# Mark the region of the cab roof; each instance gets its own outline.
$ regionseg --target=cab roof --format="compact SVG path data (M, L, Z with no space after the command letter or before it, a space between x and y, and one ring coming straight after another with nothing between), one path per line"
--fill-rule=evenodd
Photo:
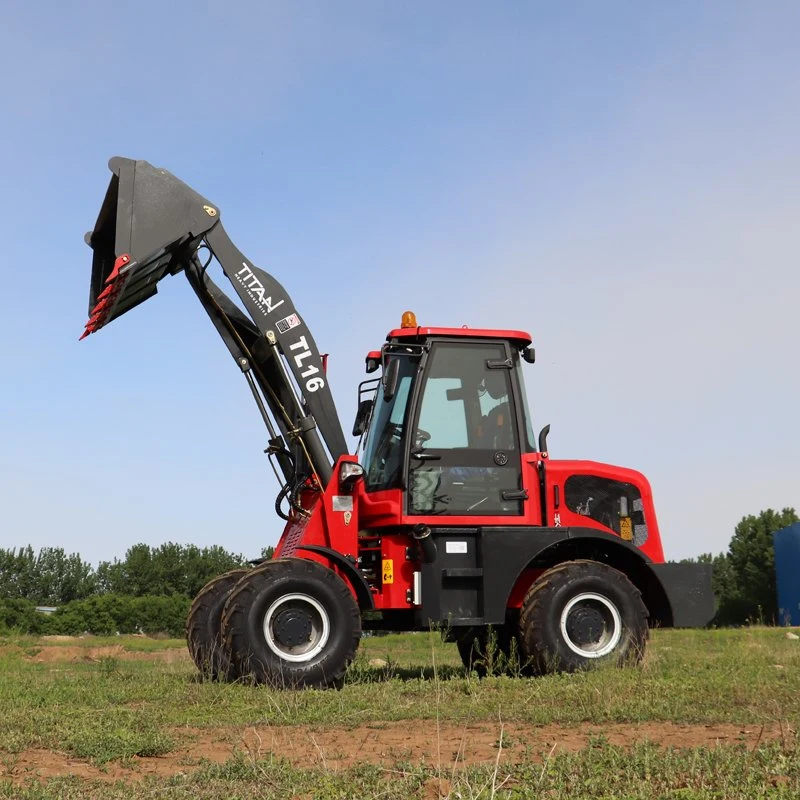
M433 337L460 338L495 338L509 341L520 348L528 347L532 342L532 338L529 333L517 330L487 329L471 328L464 326L460 328L446 328L419 326L415 327L398 328L390 331L387 336L387 342L412 340L418 341Z

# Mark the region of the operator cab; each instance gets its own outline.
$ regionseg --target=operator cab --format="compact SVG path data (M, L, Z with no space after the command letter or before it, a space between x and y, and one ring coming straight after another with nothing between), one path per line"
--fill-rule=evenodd
M353 433L364 433L359 457L364 470L364 489L368 492L403 489L406 516L517 516L523 514L522 454L535 450L520 365L521 360L534 361L530 335L522 332L456 328L419 328L413 314L405 312L402 328L391 331L381 352L382 379L362 383L362 398L367 385L376 391L371 405L362 400L358 406L371 414L360 413ZM376 352L367 357L368 368L377 367Z

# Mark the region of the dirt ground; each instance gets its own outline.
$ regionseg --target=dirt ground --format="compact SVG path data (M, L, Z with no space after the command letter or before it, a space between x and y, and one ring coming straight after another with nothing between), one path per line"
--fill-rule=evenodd
M751 749L763 742L793 738L795 732L779 725L747 728L731 724L701 725L648 724L563 727L555 725L535 726L512 723L473 723L457 726L432 722L410 724L406 722L377 723L355 728L317 727L313 726L181 728L170 731L181 744L170 754L154 758L135 758L123 765L116 763L99 766L49 750L35 749L5 757L0 776L23 780L71 775L104 780L137 780L149 775L164 777L190 773L206 762L224 762L236 755L252 761L274 758L285 758L297 766L337 770L360 763L395 765L399 760L451 769L465 764L494 763L500 750L500 763L532 758L542 760L558 753L580 750L600 735L612 744L626 746L647 741L664 746L687 747L713 747L720 744L741 744Z
M751 749L764 742L795 740L795 731L782 724L745 727L733 724L685 725L661 723L564 726L515 723L479 722L457 725L427 721L376 722L359 727L303 726L235 726L204 728L181 727L170 730L178 745L172 753L154 758L137 757L123 764L117 762L101 766L51 750L33 749L4 757L0 766L0 776L18 781L68 775L105 780L137 780L149 775L162 777L189 773L208 762L222 763L236 756L253 761L274 758L285 758L297 766L336 770L362 763L394 765L401 760L451 770L465 764L494 763L499 756L500 764L532 759L543 760L559 753L581 750L599 736L613 745L628 746L646 741L663 746L686 747L712 747L722 744L739 744ZM173 649L152 653L126 651L122 645L91 647L60 644L26 652L25 657L37 663L74 663L109 659L178 662L189 658L187 650Z
M111 658L122 661L149 661L165 663L175 663L189 660L190 656L188 650L184 648L172 648L160 651L150 652L126 650L122 645L98 646L96 647L67 645L35 647L36 652L32 655L24 656L30 661L37 663L66 663L99 662L104 659ZM73 637L42 637L46 639L56 639L62 641L68 640Z
M0 646L0 655L20 655L28 661L35 663L86 663L99 662L105 659L114 659L122 661L149 661L165 663L174 663L191 660L187 648L172 648L155 651L140 651L128 649L122 644L92 646L92 637L80 637L61 635L47 635L39 638L36 643L24 648L16 645L7 644ZM135 637L124 637L128 640Z

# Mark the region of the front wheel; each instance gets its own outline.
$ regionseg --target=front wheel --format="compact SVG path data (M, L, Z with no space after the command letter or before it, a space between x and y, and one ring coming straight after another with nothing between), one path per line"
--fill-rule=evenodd
M227 599L236 584L249 571L245 569L237 569L218 576L207 583L195 597L187 617L186 628L187 645L193 660L203 677L212 680L227 677L233 677L229 657L223 646L220 631L222 612Z
M607 660L620 665L641 661L648 635L648 615L639 591L624 574L603 563L585 560L562 563L542 574L530 588L523 602L520 618L520 632L523 652L540 674L561 671L574 672Z
M361 635L360 612L352 593L343 580L330 569L310 560L290 558L267 562L240 581L230 596L223 612L222 633L226 646L232 655L237 674L259 683L292 687L322 687L340 685L347 667L354 657Z

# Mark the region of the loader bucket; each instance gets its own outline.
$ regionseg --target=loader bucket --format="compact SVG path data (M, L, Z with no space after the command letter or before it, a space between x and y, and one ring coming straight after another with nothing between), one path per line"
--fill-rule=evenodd
M84 238L94 251L89 300L89 318L82 339L155 294L158 282L167 274L177 274L193 256L202 238L219 220L218 210L204 198L166 170L157 168L145 161L114 157L108 162L112 175L95 227Z

